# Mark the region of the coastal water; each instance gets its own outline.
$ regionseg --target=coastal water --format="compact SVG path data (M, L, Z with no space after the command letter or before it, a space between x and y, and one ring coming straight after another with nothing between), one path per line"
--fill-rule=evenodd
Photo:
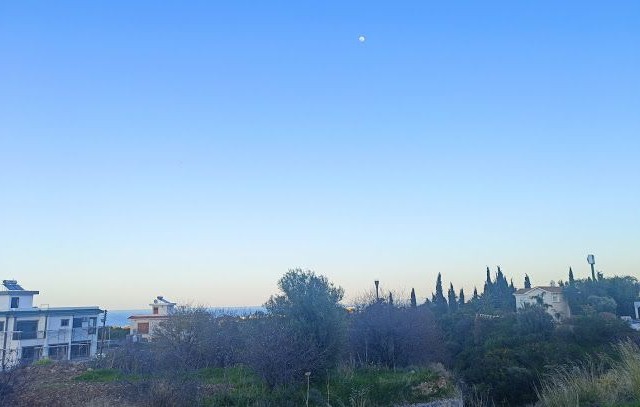
M129 324L128 318L133 315L151 315L151 308L146 309L128 310L108 310L106 324L112 326L121 327L128 326ZM243 316L266 310L260 306L245 306L241 307L213 307L208 310L217 315L224 315ZM100 318L100 325L102 324L102 320Z

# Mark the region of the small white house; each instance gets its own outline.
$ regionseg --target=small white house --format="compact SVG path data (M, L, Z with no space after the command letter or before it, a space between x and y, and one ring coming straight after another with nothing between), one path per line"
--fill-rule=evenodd
M140 340L143 341L148 341L152 338L153 332L162 321L166 321L170 315L174 313L176 304L167 300L162 296L157 296L150 305L152 313L151 314L135 315L129 317L130 323L130 334L134 341Z
M571 316L569 305L563 293L562 287L550 286L540 286L536 287L521 289L517 290L514 294L516 301L516 308L521 309L528 305L539 305L545 308L548 313L557 321L565 319Z
M97 349L97 318L103 311L96 307L90 307L38 308L33 306L33 297L40 292L25 290L14 280L3 280L0 289L0 369L5 370L21 363L26 363L45 358L60 360L73 360L94 357Z

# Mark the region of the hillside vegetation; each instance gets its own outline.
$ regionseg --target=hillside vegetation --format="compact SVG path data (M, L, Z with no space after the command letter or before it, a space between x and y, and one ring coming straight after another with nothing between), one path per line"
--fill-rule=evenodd
M558 283L571 307L572 317L557 323L543 306L533 305L515 311L514 286L499 268L493 277L488 270L482 294L475 290L469 300L450 283L445 296L441 274L437 277L435 293L427 301L418 301L414 289L408 301L381 289L367 294L350 310L342 306L343 290L318 274L297 269L287 272L278 283L279 291L265 303L266 312L243 317L218 316L201 307L182 307L154 332L152 343L126 343L94 362L90 370L43 363L1 375L0 397L13 405L83 405L87 404L153 406L393 406L423 403L462 394L467 406L594 406L635 405L640 374L636 357L639 335L617 316L629 312L640 287L633 277L621 277L575 280L570 270L568 283ZM525 276L525 286L531 286L530 277ZM24 379L36 374L39 380Z

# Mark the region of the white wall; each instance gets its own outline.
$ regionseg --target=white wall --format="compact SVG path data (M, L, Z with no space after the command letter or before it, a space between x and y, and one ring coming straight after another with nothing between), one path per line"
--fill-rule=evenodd
M0 310L7 310L11 309L10 306L11 302L11 298L15 297L19 297L19 305L18 309L24 309L33 308L33 294L26 295L22 295L12 294L7 293L0 295Z

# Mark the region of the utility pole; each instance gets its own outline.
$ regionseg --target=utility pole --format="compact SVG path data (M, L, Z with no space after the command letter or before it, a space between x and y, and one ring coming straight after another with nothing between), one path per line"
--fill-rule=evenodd
M102 336L100 348L100 356L104 355L103 354L104 344L105 338L107 313L108 312L105 308L104 313L102 320L103 325L102 328Z

